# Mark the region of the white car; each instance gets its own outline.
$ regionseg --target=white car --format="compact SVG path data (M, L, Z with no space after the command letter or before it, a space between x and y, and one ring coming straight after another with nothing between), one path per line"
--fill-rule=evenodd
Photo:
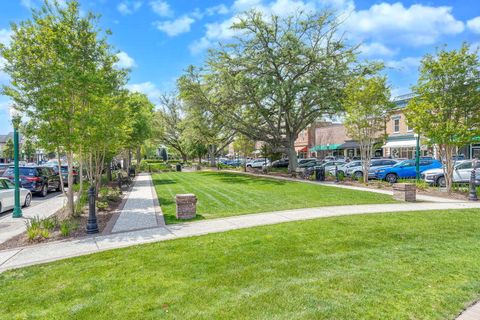
M268 166L270 165L270 161L267 159L254 159L252 160L247 162L246 165L247 167L254 168L261 168L265 165Z
M13 183L6 178L0 178L0 213L14 208L14 193L15 187ZM26 207L30 206L31 202L32 196L30 191L24 188L20 188L20 200L22 206Z
M466 160L464 161L460 161L455 164L453 174L453 183L469 183L473 166L473 160ZM430 169L422 172L422 177L427 183L443 187L445 187L446 183L442 167L437 169ZM476 185L480 185L480 161L478 161L476 165L476 176L475 181Z

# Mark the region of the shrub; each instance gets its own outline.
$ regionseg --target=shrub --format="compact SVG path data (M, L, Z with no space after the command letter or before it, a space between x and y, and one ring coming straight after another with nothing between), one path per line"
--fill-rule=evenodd
M44 219L41 221L41 225L43 229L52 230L53 230L57 227L58 223L58 221L56 217L54 216L49 218Z
M72 230L76 228L75 224L73 223L69 220L65 220L60 222L60 227L59 225L60 230L60 234L65 237L69 236L71 234Z
M51 227L53 222L54 228L53 226L52 231L55 227L54 223L55 219L48 219L48 218L43 220L38 217L34 217L34 218L27 220L26 221L26 227L27 237L29 241L33 241L41 238L45 238L45 239L50 237L50 232L45 226ZM48 221L50 222L45 222Z
M105 211L108 207L109 206L107 201L97 201L96 203L96 207L101 211Z

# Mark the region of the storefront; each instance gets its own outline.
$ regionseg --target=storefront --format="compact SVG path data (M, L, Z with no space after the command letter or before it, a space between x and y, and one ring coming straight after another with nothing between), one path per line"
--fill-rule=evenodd
M325 145L318 145L310 149L310 151L312 154L312 156L316 156L318 158L322 158L328 156L336 156L343 155L343 150L340 150L340 148L341 144L329 144Z
M384 151L384 156L386 157L406 159L415 159L417 141L413 135L407 135L400 137L388 137L386 144L382 147ZM433 156L433 152L425 145L420 144L420 156Z
M302 146L304 147L295 147L297 154L297 156L299 159L308 158L308 147L306 146Z

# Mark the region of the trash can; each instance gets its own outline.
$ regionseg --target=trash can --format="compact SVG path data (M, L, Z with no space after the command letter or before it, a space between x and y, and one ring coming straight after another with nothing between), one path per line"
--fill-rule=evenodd
M181 171L182 167L181 169L181 165L182 164L178 163L176 165L176 170L177 172L181 172Z
M131 166L129 169L128 175L131 177L135 177L136 173L136 168L135 166Z
M315 180L318 181L325 181L325 168L323 167L315 167Z

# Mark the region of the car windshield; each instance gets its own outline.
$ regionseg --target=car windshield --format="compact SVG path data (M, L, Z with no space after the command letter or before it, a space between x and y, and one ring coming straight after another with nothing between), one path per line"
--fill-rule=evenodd
M20 175L23 176L35 176L36 174L36 168L32 168L20 167L19 170ZM14 168L10 167L5 171L4 176L13 176L14 174Z
M393 167L400 167L413 165L413 164L411 160L406 160L399 162L394 165Z

